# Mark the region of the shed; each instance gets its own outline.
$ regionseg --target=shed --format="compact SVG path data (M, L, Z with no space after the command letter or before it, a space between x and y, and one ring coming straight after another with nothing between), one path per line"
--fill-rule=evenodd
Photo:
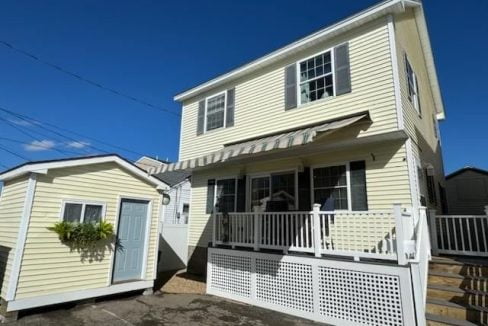
M467 166L452 173L446 176L446 185L448 204L448 208L449 214L476 215L485 215L485 206L488 205L488 171L473 167Z
M0 277L1 299L0 308L3 313L54 304L137 290L152 289L156 275L159 226L158 222L162 213L162 193L170 188L164 183L116 154L57 160L30 162L16 167L0 174L0 181L5 182L0 199ZM90 223L101 225L101 221L110 223L114 228L113 236L87 249L74 248L61 241L57 233L48 229L61 221L70 221L76 225Z

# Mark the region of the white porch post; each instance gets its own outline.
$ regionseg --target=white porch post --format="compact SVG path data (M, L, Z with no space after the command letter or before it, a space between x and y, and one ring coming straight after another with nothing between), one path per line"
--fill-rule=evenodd
M253 217L254 223L253 222L254 228L254 251L259 251L260 233L261 226L260 223L259 215L256 209L255 209L253 213Z
M212 241L212 247L216 247L216 224L217 224L216 220L217 216L216 215L215 210L212 210L212 222L213 226Z
M430 232L431 236L431 247L432 255L437 256L438 254L438 241L436 217L436 210L434 209L430 209L429 212L428 216Z
M313 206L313 235L314 247L315 257L321 257L321 243L320 222L320 209L321 205L316 203Z
M393 205L393 210L395 218L396 232L397 257L399 265L406 265L407 261L405 243L405 229L402 216L402 211L401 204L397 203Z

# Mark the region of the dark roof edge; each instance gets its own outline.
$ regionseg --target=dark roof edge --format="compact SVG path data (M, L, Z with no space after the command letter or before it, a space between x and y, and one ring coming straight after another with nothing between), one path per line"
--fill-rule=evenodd
M479 168L468 166L467 166L453 172L446 176L446 180L452 178L465 172L470 171L476 172L488 176L488 171Z

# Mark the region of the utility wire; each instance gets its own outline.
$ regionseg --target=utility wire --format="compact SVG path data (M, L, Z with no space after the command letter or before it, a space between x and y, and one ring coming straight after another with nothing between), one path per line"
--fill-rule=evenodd
M146 101L104 85L100 83L84 77L76 73L70 71L58 65L46 61L31 53L16 47L10 43L2 40L0 40L0 44L4 45L12 50L29 58L43 64L55 69L67 75L75 78L96 87L106 91L110 92L115 95L125 98L142 105L146 107L157 111L171 114L177 117L180 117L180 114L152 104Z
M42 143L42 140L28 132L17 126L13 123L2 117L0 117L0 120L4 122L13 128L25 135L33 139L38 142ZM79 155L82 153L66 150L62 150L55 147L50 148L46 147L42 147L44 146L38 144L33 145L37 147L43 148L46 150L53 150L61 154L65 155L69 155L76 154L74 155Z
M146 155L138 152L121 146L113 144L97 139L93 137L87 136L71 130L57 126L57 125L35 119L24 114L22 114L12 111L0 106L0 111L8 113L18 118L30 123L34 123L39 126L41 125L50 126L51 128L55 128L64 132L67 132L77 136L82 137L86 139L94 141L109 147L116 148L123 151L134 154L138 156L143 156ZM105 153L109 153L108 152L96 147L92 145L88 145L88 146ZM53 133L54 131L50 129L47 129L52 131ZM64 135L63 135L63 137L69 137Z
M2 146L0 146L0 149L13 155L26 161L30 161L30 159L24 156L14 152Z

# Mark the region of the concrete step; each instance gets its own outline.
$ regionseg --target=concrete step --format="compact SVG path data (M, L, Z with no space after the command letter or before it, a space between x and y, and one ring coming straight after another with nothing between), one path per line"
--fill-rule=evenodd
M428 278L428 285L441 285L454 287L462 289L474 290L482 292L488 292L488 277L473 276L467 275L462 275L444 272L430 271Z
M443 257L433 257L433 258L429 265L429 271L450 273L462 275L475 276L488 277L488 259L468 258L457 258L455 259Z
M443 326L447 325L458 326L473 326L480 325L468 321L455 319L443 316L435 315L427 313L426 316L427 325L430 326Z
M467 321L478 324L482 325L488 323L488 308L484 308L463 304L459 304L451 302L444 300L432 299L428 299L427 302L426 312L431 315L435 315L443 317L447 317L454 320Z
M468 289L463 289L456 287L434 284L428 284L428 290L427 297L430 299L434 299L445 300L451 302L462 304L468 304L473 306L484 307L488 307L488 293L480 291Z

